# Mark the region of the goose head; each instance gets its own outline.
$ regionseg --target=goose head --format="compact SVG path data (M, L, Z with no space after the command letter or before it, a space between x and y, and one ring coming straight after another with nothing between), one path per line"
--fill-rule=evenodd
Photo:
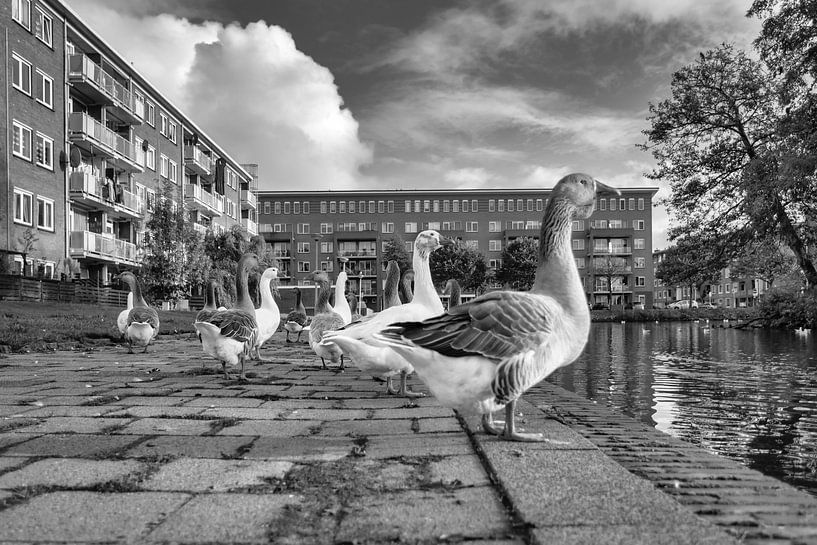
M317 284L324 284L328 285L330 282L327 272L322 270L317 270L308 274L305 279L315 282Z
M573 173L565 176L558 181L552 192L551 197L552 201L560 200L566 202L574 209L573 216L579 219L588 219L594 210L596 196L608 194L618 195L622 194L619 189L607 185L584 173Z
M445 245L453 245L453 240L447 237L445 237L435 230L424 230L418 234L415 240L415 249L420 255L425 257L429 256L431 252Z
M270 280L278 278L278 267L267 267L262 274L262 280Z

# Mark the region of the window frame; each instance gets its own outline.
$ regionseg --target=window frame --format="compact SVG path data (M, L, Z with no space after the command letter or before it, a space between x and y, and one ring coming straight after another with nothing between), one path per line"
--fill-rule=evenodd
M37 68L35 72L37 80L37 90L36 101L52 110L54 109L53 103L54 101L54 79L43 71ZM48 82L49 87L49 91L47 99L43 96L45 89L44 82Z
M52 171L54 170L54 139L38 131L37 130L34 140L34 148L36 149L42 141L43 145L43 158L48 160L46 161L40 161L37 157L35 151L34 158L35 164L40 167ZM47 157L45 151L47 147L48 152Z
M12 0L12 19L28 31L31 31L31 0ZM23 5L27 6L25 12L22 9ZM26 13L26 17L21 17L22 12Z
M40 6L36 6L35 11L35 16L37 19L37 23L35 23L35 29L34 34L42 43L46 44L49 48L53 48L53 18L43 10ZM40 35L41 32L37 30L38 28L41 30L47 28L48 32L47 41L45 36ZM47 20L47 24L45 24Z
M31 227L33 226L33 212L34 194L31 192L15 186L13 190L14 197L13 214L13 222L19 224ZM28 200L27 205L28 221L25 220L25 200ZM21 212L19 217L17 212Z
M32 79L33 67L31 63L19 54L13 51L12 54L12 86L19 91L28 96L32 96ZM27 90L25 87L25 82L23 80L23 66L27 67ZM15 67L18 73L15 77Z
M12 125L12 147L13 155L26 161L31 162L33 153L33 132L32 128L16 120L13 120ZM19 142L20 140L21 151L17 151L14 141L15 132L18 128L21 132ZM23 135L28 134L28 156L24 155L25 148L24 141L26 140Z
M55 217L55 200L38 195L36 198L37 208L37 228L44 231L55 232L55 225L54 221ZM50 221L50 225L40 224L40 217L41 205L46 206L45 210L49 210L48 216L48 221Z

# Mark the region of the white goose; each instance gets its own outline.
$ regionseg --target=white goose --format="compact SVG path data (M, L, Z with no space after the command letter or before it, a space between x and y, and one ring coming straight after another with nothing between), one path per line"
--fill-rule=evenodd
M159 334L159 319L157 311L146 303L143 297L140 285L135 275L129 271L121 272L116 278L128 284L133 296L133 308L128 312L124 334L128 342L128 353L133 353L133 345L144 346L143 352L147 352L148 345Z
M315 313L310 323L309 336L310 345L313 350L321 359L323 369L327 368L325 359L329 359L333 363L339 363L341 372L344 368L344 361L342 351L335 345L325 345L320 342L325 331L333 330L343 327L343 318L329 307L330 288L328 274L324 271L314 271L305 278L318 284L318 294L315 307Z
M117 318L117 325L121 335L124 338L126 332L128 321L128 316L130 311L133 307L133 292L129 290L127 297L126 308L120 312Z
M343 271L338 274L335 285L334 298L335 304L331 309L342 317L345 325L349 324L352 320L352 315L351 308L346 298L345 289L347 278L347 273Z
M201 336L203 350L220 361L224 374L227 379L231 378L226 369L226 364L236 365L240 363L241 367L240 380L246 380L244 362L256 342L258 331L255 315L255 311L250 296L247 282L250 269L256 267L258 263L256 254L244 254L239 261L236 276L236 289L238 297L234 308L223 310L218 310L202 320L194 322L194 326Z
M413 365L418 375L442 404L467 413L481 413L485 431L510 440L525 441L546 441L542 434L522 433L515 430L514 411L516 401L525 391L542 380L555 370L574 361L583 350L589 335L590 313L571 248L571 226L573 219L587 219L593 213L596 192L620 194L618 190L605 185L585 174L571 174L561 179L554 188L543 218L540 236L539 262L530 292L499 291L488 293L438 316L421 322L396 324L375 336L386 342ZM494 425L491 413L505 407L504 430Z
M274 299L273 292L271 288L271 284L277 282L278 269L275 267L269 267L264 270L261 276L259 283L259 289L261 296L261 306L255 310L255 315L258 328L258 336L254 350L255 358L260 361L268 361L262 359L260 355L260 347L277 331L281 321L281 316L280 311Z
M388 308L376 314L368 320L353 323L343 329L327 332L321 344L327 346L336 345L353 360L356 366L367 373L387 377L387 388L389 392L410 396L419 395L407 390L406 378L412 371L411 365L385 344L374 339L373 335L387 326L397 322L421 320L440 314L444 309L432 281L429 263L430 254L440 246L453 243L433 230L425 230L418 234L414 245L413 266L415 273L415 292L412 302ZM398 392L394 391L391 384L391 376L398 373L402 375Z

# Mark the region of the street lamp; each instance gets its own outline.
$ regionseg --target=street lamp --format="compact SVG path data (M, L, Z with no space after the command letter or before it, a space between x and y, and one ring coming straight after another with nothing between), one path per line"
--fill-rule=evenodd
M319 233L315 233L312 237L315 243L315 271L317 272L319 269L319 242L323 239L323 235ZM317 309L318 284L319 283L315 282L314 287L314 298L315 314Z

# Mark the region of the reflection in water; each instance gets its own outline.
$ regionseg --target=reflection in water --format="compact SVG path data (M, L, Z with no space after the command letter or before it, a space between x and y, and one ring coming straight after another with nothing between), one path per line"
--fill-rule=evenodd
M594 323L586 351L575 363L554 373L548 380L590 399L602 402L667 433L744 463L748 466L817 494L817 331L806 336L791 332L759 330L747 331L718 327L703 321L660 323Z

